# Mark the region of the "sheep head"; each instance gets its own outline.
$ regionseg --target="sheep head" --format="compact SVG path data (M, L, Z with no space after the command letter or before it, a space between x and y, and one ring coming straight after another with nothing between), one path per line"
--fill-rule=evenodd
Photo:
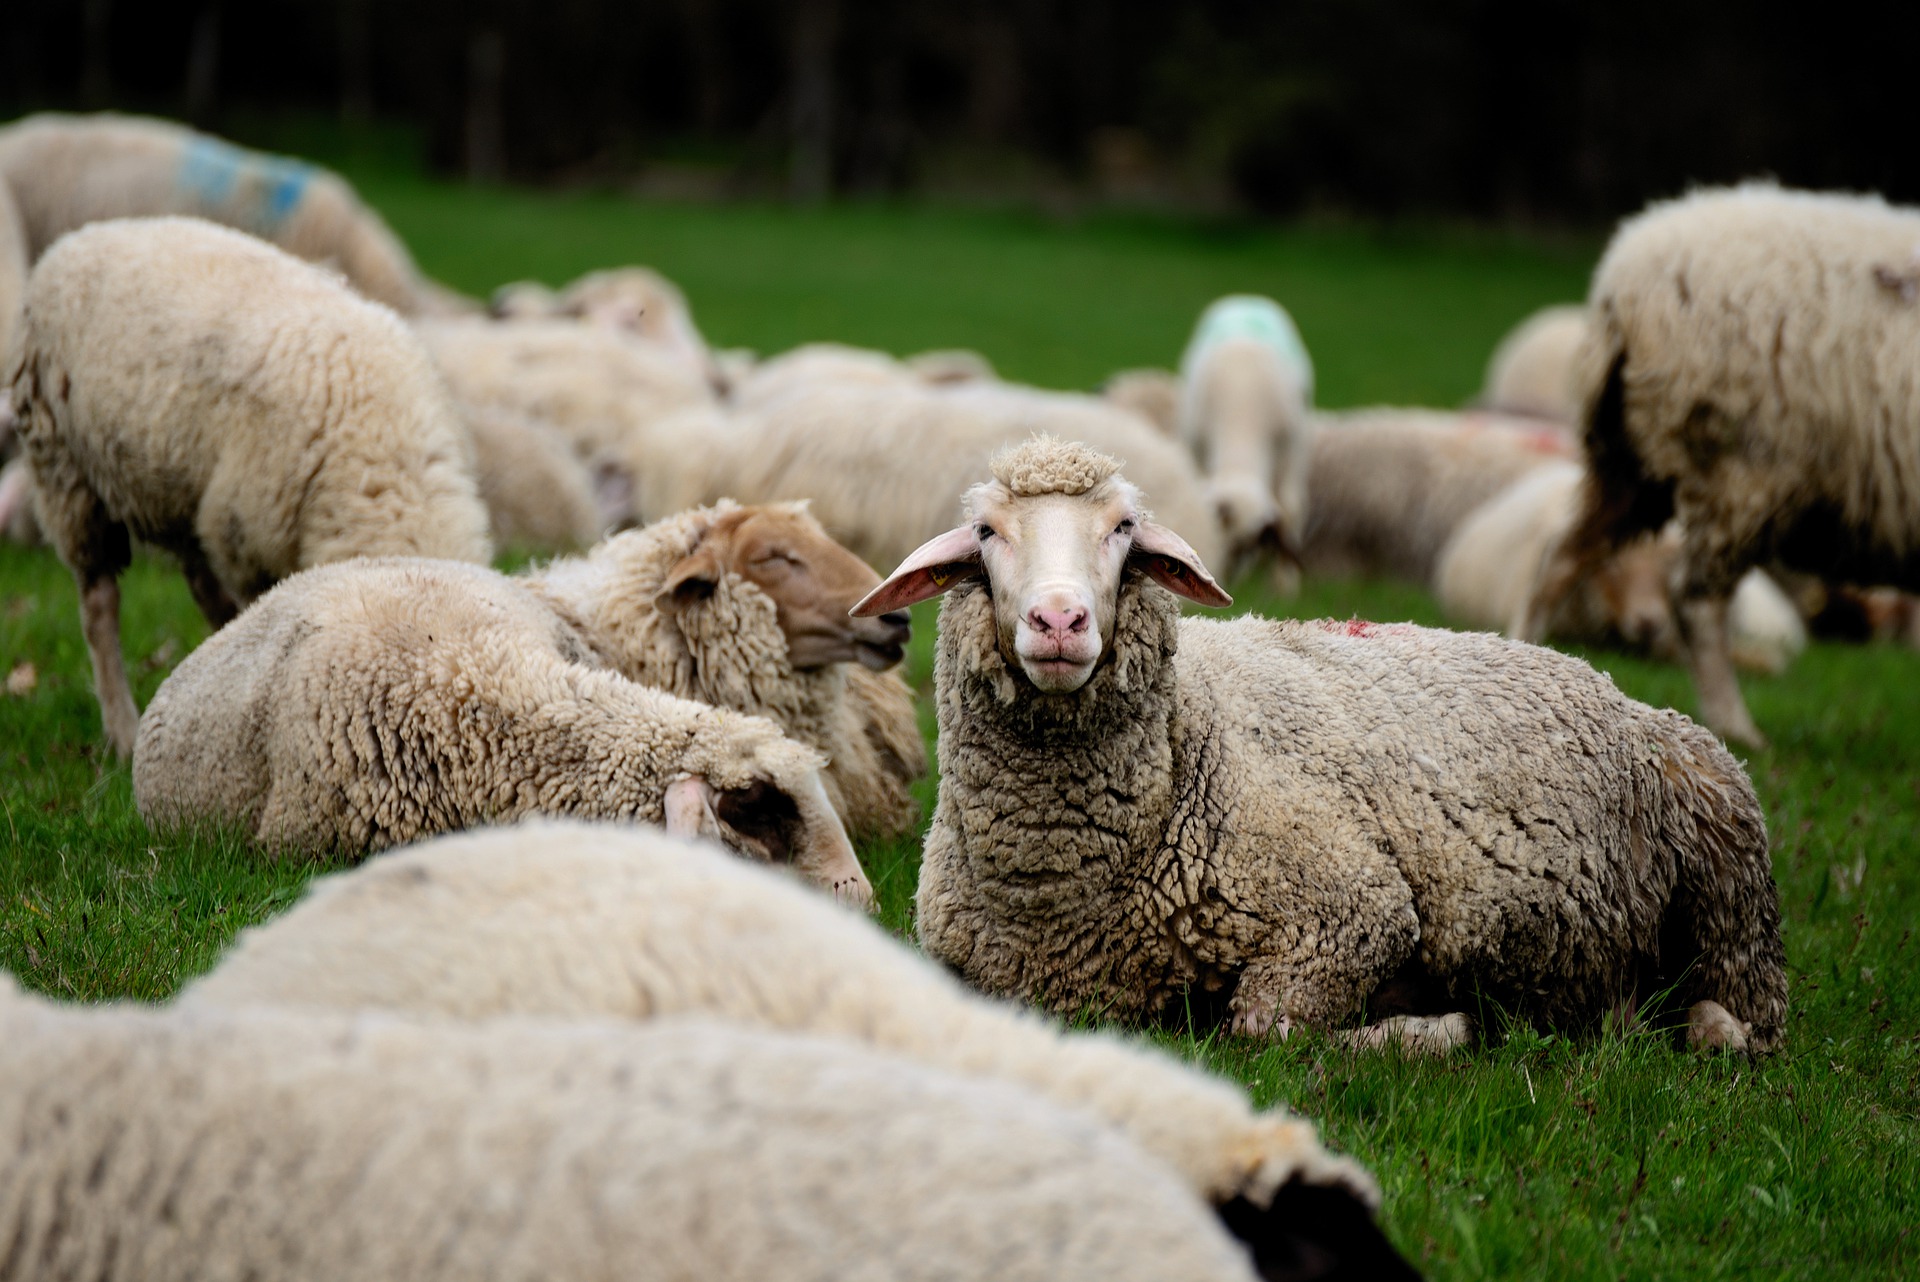
M837 814L827 796L817 768L793 774L779 781L754 776L740 788L719 789L703 776L689 775L669 784L663 803L666 830L676 835L711 839L756 862L791 868L796 874L830 892L836 900L865 912L874 909L874 894Z
M1138 490L1119 476L1118 462L1083 445L1040 437L997 454L991 466L995 479L972 488L967 497L969 522L926 543L853 609L855 616L879 615L931 597L968 578L983 578L992 597L1001 652L1042 692L1068 694L1084 685L1111 643L1121 587L1127 572L1143 574L1180 596L1211 607L1232 603L1182 537L1149 519Z
M729 575L739 575L773 601L793 669L805 671L853 661L878 672L901 662L910 631L910 618L901 610L875 618L855 618L848 612L880 582L877 573L828 535L801 503L728 508L717 516L696 547L668 573L655 600L658 608L675 613L711 596Z

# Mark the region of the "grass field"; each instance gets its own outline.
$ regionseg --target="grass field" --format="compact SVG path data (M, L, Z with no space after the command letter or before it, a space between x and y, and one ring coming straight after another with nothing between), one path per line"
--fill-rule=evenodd
M1920 1261L1920 912L1920 654L1818 645L1785 678L1747 683L1753 710L1776 744L1748 763L1770 818L1793 986L1787 1050L1758 1065L1686 1056L1645 1032L1574 1041L1499 1027L1484 1046L1437 1063L1350 1053L1306 1033L1271 1048L1224 1037L1159 1034L1164 1042L1319 1120L1332 1142L1369 1162L1386 1186L1386 1226L1404 1251L1434 1277L1709 1277L1912 1276ZM469 192L376 171L354 175L437 276L476 292L520 276L558 281L593 266L649 261L683 282L712 341L769 350L825 337L892 349L976 346L1012 378L1084 388L1120 366L1172 363L1199 307L1230 289L1273 293L1294 309L1321 371L1321 403L1457 403L1472 393L1493 340L1531 306L1578 296L1595 245L1535 246L1490 234L1195 226L1105 217L1068 227L1027 216L875 207L800 213L753 207L639 206L612 196ZM50 552L0 546L0 671L32 664L33 688L0 697L0 964L35 988L72 1000L162 999L213 960L235 931L292 903L312 869L268 864L241 839L156 837L132 811L128 771L104 759L71 583ZM206 633L175 570L146 558L126 577L125 648L141 701ZM1269 612L1440 621L1422 593L1380 584L1315 584L1297 601L1241 599ZM889 925L908 929L917 845L865 850ZM1613 655L1590 655L1634 696L1691 708L1680 673ZM933 615L922 606L910 673L926 687Z

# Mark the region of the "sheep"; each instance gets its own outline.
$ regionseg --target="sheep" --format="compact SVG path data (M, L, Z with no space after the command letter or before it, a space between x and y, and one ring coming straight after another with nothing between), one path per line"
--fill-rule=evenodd
M729 403L738 409L753 409L768 405L789 394L815 389L821 385L847 384L910 387L919 381L912 368L888 353L831 342L817 342L802 345L758 363L732 386Z
M15 368L22 329L22 309L30 263L25 230L7 184L0 180L0 377ZM8 440L14 428L14 414L6 387L0 384L0 460L6 459Z
M709 408L659 420L629 440L626 468L638 480L637 510L650 518L730 496L745 503L805 498L827 533L873 565L892 566L959 514L955 495L982 472L995 449L1041 429L1124 456L1137 474L1152 478L1164 513L1185 525L1203 555L1218 554L1220 527L1188 451L1137 417L1089 397L1001 383L972 383L937 389L886 380L865 385L850 379L829 384L789 387L751 412L725 414Z
M319 567L284 581L183 660L158 690L139 728L132 773L136 807L156 827L212 823L237 826L271 851L360 856L423 836L533 814L643 821L681 832L712 833L749 858L786 865L847 901L870 907L872 891L822 787L819 753L785 738L773 723L673 697L599 668L587 642L530 591L486 568L414 558L375 558Z
M1178 436L1181 387L1178 375L1171 371L1149 368L1123 370L1109 377L1101 388L1102 399L1135 413L1169 436Z
M355 295L332 275L250 236L196 218L97 221L68 234L38 261L28 283L25 352L12 388L46 535L75 576L107 741L121 758L132 748L137 715L120 653L118 573L129 563L131 535L176 552L198 604L215 628L277 580L305 567L359 555L412 554L485 562L491 554L486 512L476 494L470 443L426 355L391 310Z
M603 665L633 681L704 702L773 719L790 735L828 755L825 783L835 808L855 835L890 837L912 832L920 812L908 786L928 769L911 690L890 668L899 663L911 620L903 613L880 620L853 620L846 611L880 581L872 569L830 539L801 502L745 508L725 501L615 536L584 557L560 560L527 574L521 582L577 631Z
M1549 306L1532 313L1500 340L1490 360L1480 402L1485 408L1510 414L1572 424L1579 415L1573 377L1573 357L1587 330L1586 309L1578 304Z
M1006 1082L960 1077L838 1041L677 1018L642 1027L509 1018L474 1027L372 1014L57 1006L0 984L0 1236L10 1277L180 1280L241 1278L750 1279L1183 1279L1254 1282L1257 1265L1351 1265L1370 1275L1413 1276L1349 1196L1290 1185L1268 1211L1234 1208L1244 1245L1165 1167L1109 1127Z
M684 293L669 279L647 266L628 267L590 272L557 292L535 282L515 282L496 290L488 310L497 318L514 320L566 318L578 320L629 336L670 355L692 373L721 391L725 386L711 350L695 324Z
M1280 1112L1254 1113L1241 1091L1147 1046L1108 1035L1066 1033L1033 1015L979 998L880 929L754 868L669 837L601 826L549 822L439 839L319 882L289 913L246 932L216 968L181 994L181 1004L382 1010L479 1020L514 1014L646 1021L700 1015L750 1027L851 1040L941 1071L1011 1081L1119 1128L1213 1206L1270 1204L1275 1189L1294 1181L1377 1206L1378 1188L1355 1163L1326 1153L1309 1124Z
M941 779L916 895L919 933L927 952L988 992L1035 996L1059 1011L1095 1007L1137 1020L1224 998L1234 1032L1263 1036L1441 1011L1439 1040L1465 1035L1463 1004L1477 993L1538 1024L1579 1029L1672 985L1689 1011L1689 1041L1759 1052L1780 1042L1787 991L1765 826L1750 780L1712 736L1679 714L1633 702L1581 660L1492 636L1350 621L1180 620L1175 596L1216 607L1230 602L1183 539L1149 517L1109 456L1043 437L1003 453L968 499L969 521L918 549L855 613L897 609L944 592L934 667ZM1408 1027L1375 1025L1361 1040L1385 1040Z
M713 405L713 392L703 379L671 355L605 329L568 320L543 320L509 323L476 320L437 320L418 323L414 328L455 397L466 403L519 413L547 422L564 435L581 461L608 473L600 478L602 509L620 525L636 517L627 494L643 478L631 472L631 440L657 420L687 408Z
M969 349L933 349L916 353L905 358L905 364L921 382L935 386L981 382L998 382L998 376L990 360L979 352Z
M1596 269L1588 303L1592 328L1576 362L1589 475L1578 522L1538 585L1526 635L1537 636L1555 601L1614 547L1677 516L1684 532L1675 601L1704 722L1730 741L1756 748L1766 743L1740 694L1729 651L1728 600L1746 570L1768 559L1830 578L1908 588L1920 587L1920 329L1920 210L1892 208L1876 197L1825 195L1754 184L1661 203L1621 225Z
M1400 409L1369 409L1320 416L1312 444L1310 509L1300 554L1305 571L1316 576L1380 575L1425 585L1431 581L1438 552L1466 516L1525 474L1546 463L1575 457L1576 445L1559 426L1509 416Z
M1283 557L1282 587L1297 587L1297 560L1308 507L1308 471L1311 460L1313 369L1292 318L1273 300L1253 295L1232 295L1216 300L1203 312L1181 361L1178 431L1201 463L1227 538L1229 566L1238 566L1264 550Z
M1444 612L1461 623L1519 634L1538 574L1572 524L1585 468L1571 461L1546 464L1522 477L1464 519L1439 554L1432 586ZM1678 632L1667 595L1667 580L1682 543L1678 526L1631 541L1560 602L1548 634L1562 640L1607 643L1624 642L1668 659L1678 657ZM1750 570L1734 595L1730 618L1736 663L1757 671L1780 674L1807 645L1806 628L1793 604L1762 570Z
M201 217L256 235L305 260L334 263L358 292L405 315L464 310L470 304L422 277L400 240L339 176L301 161L250 151L171 122L109 113L84 116L42 112L0 129L0 183L10 187L25 229L29 261L36 260L62 235L95 220L180 213Z
M565 436L548 424L512 410L463 403L457 407L474 447L477 491L488 512L491 536L499 546L550 552L591 546L620 513L602 512L594 481Z
M23 455L14 458L0 468L0 535L22 546L37 546L45 542L37 511L37 502L33 487L30 461Z

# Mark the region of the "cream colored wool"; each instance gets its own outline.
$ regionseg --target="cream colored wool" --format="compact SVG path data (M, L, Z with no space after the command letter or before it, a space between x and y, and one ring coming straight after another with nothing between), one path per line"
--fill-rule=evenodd
M420 275L405 247L339 176L303 162L246 150L172 122L117 114L71 115L44 112L0 129L0 181L10 186L26 230L29 260L37 259L65 232L104 219L175 214L207 218L270 241L297 257L335 266L361 294L407 315L444 310L449 298Z
M1223 525L1231 561L1236 564L1265 550L1298 551L1307 519L1313 424L1310 415L1313 369L1291 319L1272 299L1238 294L1215 301L1202 316L1182 358L1178 430L1200 464Z
M848 1039L951 1073L1010 1080L1113 1123L1215 1205L1241 1197L1265 1207L1281 1185L1294 1181L1343 1189L1369 1206L1378 1206L1378 1187L1357 1165L1322 1149L1311 1124L1278 1111L1257 1115L1239 1090L1143 1044L1105 1034L1066 1033L1042 1018L977 997L882 930L774 876L661 834L575 824L542 823L436 840L317 883L288 914L246 932L217 968L182 994L186 1004L370 1008L481 1019L506 1014L650 1020L691 1013L755 1027Z
M1378 408L1320 415L1311 453L1311 504L1301 556L1308 574L1334 577L1383 576L1429 584L1440 549L1465 517L1524 474L1544 464L1573 457L1577 448L1563 429L1540 421L1477 413Z
M130 535L178 553L197 600L215 626L280 579L306 567L362 555L422 555L485 562L491 555L486 513L476 493L471 443L426 354L391 310L358 297L334 276L250 236L197 218L97 221L67 235L36 264L28 290L26 353L14 387L45 532L76 577L108 739L122 755L131 748L136 715L119 654L117 574L128 563Z
M4 459L7 438L12 429L14 417L5 385L18 363L23 332L23 307L30 262L25 229L7 184L0 180L0 459Z
M56 1006L0 980L0 1235L10 1278L220 1282L242 1278L544 1281L785 1282L1136 1279L1254 1282L1249 1256L1174 1174L1110 1128L1005 1082L958 1077L848 1043L679 1018L644 1027L504 1018L476 1028L378 1015Z
M546 423L513 410L462 403L458 409L475 448L477 490L488 511L492 536L496 544L543 552L568 551L593 545L608 524L598 505L591 476L565 436Z
M737 409L753 409L768 405L792 393L847 384L866 386L912 386L920 381L908 365L888 353L831 342L817 342L803 345L757 363L733 384L729 402Z
M749 503L808 498L811 511L832 536L871 564L888 568L958 519L959 493L981 475L995 450L1041 431L1083 442L1120 456L1153 494L1161 520L1179 527L1203 558L1219 556L1223 538L1196 466L1185 448L1136 416L1090 397L998 383L970 383L944 388L847 382L789 388L756 411L736 414L692 413L661 421L634 445L628 469L638 478L642 513L664 514L730 497Z
M1633 702L1581 660L1485 635L1353 622L1179 619L1173 597L1130 568L1118 582L1112 637L1091 677L1072 693L1041 695L1006 648L991 594L976 576L959 578L941 609L935 675L942 780L919 880L917 925L928 953L989 992L1036 997L1058 1011L1100 1008L1133 1020L1189 1012L1223 999L1240 1029L1332 1028L1388 1014L1392 988L1429 989L1416 1014L1471 1008L1476 992L1537 1023L1580 1029L1673 983L1686 1004L1715 1001L1751 1028L1751 1049L1777 1045L1786 1012L1786 984L1764 822L1748 777L1710 734L1680 715ZM979 499L1005 509L1024 493L1075 493L1089 464L1086 450L1039 441L995 461L996 484Z
M1731 739L1763 743L1732 676L1725 619L1728 600L1745 571L1764 560L1842 581L1920 588L1920 213L1867 197L1806 193L1757 184L1698 193L1653 207L1622 225L1596 269L1588 303L1593 329L1576 365L1592 482L1564 555L1543 582L1535 614L1611 547L1677 516L1685 530L1677 605L1706 722Z
M1455 623L1520 635L1540 574L1574 523L1585 467L1569 461L1547 464L1523 476L1463 520L1437 558L1433 589L1442 608ZM1666 587L1681 545L1678 527L1636 539L1559 602L1547 635L1568 642L1638 645L1667 660L1679 657L1679 638ZM1729 618L1738 665L1778 675L1806 648L1806 629L1793 605L1762 570L1750 570L1735 593Z
M1143 368L1122 371L1111 376L1102 387L1101 395L1104 400L1135 413L1168 435L1178 435L1181 387L1178 375L1166 370Z
M1573 373L1575 354L1588 329L1584 305L1555 305L1535 311L1501 339L1491 358L1480 403L1488 409L1521 416L1542 418L1569 425L1578 420L1578 391Z
M660 610L655 602L671 572L693 553L717 516L738 506L725 501L715 507L690 510L608 539L583 557L563 559L526 573L521 582L578 632L603 665L635 682L718 707L772 719L790 736L825 753L828 793L851 832L893 837L913 831L921 814L908 786L928 770L911 691L895 673L874 673L845 662L806 671L794 669L773 599L738 573L723 576L710 595L676 610ZM808 522L803 503L782 507Z
M545 814L662 824L669 785L690 774L723 791L742 791L763 780L802 804L800 822L845 842L823 796L818 815L804 808L821 762L815 751L786 739L772 722L680 699L601 669L588 643L527 588L486 568L415 559L375 559L323 567L287 580L189 655L163 683L142 721L133 766L134 797L142 815L159 824L214 822L237 825L271 849L361 855L439 832ZM842 872L849 898L871 900L857 866L823 877L794 855L796 868L839 891Z
M607 329L570 320L543 320L507 323L482 320L445 320L420 323L416 329L454 394L463 401L532 416L560 430L584 463L632 468L635 454L632 442L660 419L686 408L712 405L713 391L700 376L671 355ZM645 473L623 472L627 484L640 484ZM629 511L621 519L640 516Z

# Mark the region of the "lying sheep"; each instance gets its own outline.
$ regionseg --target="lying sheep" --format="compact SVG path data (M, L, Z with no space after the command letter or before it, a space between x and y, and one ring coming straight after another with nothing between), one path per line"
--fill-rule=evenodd
M182 213L205 218L268 240L301 259L333 264L361 294L407 315L460 308L462 302L422 277L402 243L339 176L303 162L247 150L172 122L106 113L84 116L42 113L0 129L0 182L10 188L25 228L29 260L37 259L63 234L97 220Z
M1690 1041L1763 1051L1781 1040L1787 992L1765 826L1750 781L1712 736L1680 715L1633 702L1581 660L1490 636L1368 623L1180 620L1175 595L1210 606L1229 603L1189 546L1147 515L1110 457L1045 438L1003 453L968 499L969 521L917 550L856 612L893 610L951 589L941 613L935 674L942 779L917 891L919 933L929 953L989 992L1035 995L1057 1010L1097 1007L1138 1019L1225 997L1235 1031L1258 1035L1448 1013L1415 1031L1449 1041L1465 1031L1461 1007L1481 996L1543 1025L1585 1027L1671 986L1689 1010ZM1364 1041L1411 1029L1376 1023Z
M1269 298L1236 294L1216 300L1203 313L1181 361L1179 433L1198 458L1224 528L1230 565L1238 565L1262 551L1280 553L1286 567L1284 585L1297 586L1297 559L1308 510L1308 471L1311 461L1313 369L1292 317Z
M1424 585L1431 581L1438 553L1463 519L1522 476L1547 463L1576 456L1572 437L1555 425L1507 416L1404 409L1371 409L1320 416L1311 451L1311 504L1302 545L1302 563L1308 574L1322 577L1386 576Z
M1526 633L1534 637L1556 600L1614 547L1677 516L1684 531L1676 607L1705 723L1730 740L1758 747L1765 742L1743 701L1730 659L1728 601L1747 569L1770 559L1833 579L1920 589L1920 383L1912 375L1920 330L1920 211L1891 208L1876 198L1813 194L1757 184L1661 203L1622 225L1596 269L1589 302L1592 331L1577 363L1590 476L1578 524L1539 586Z
M455 396L467 403L526 415L550 424L567 438L579 459L606 472L601 507L621 524L636 517L627 494L641 478L629 472L632 439L658 420L685 408L713 405L713 393L704 380L672 356L602 328L563 319L505 323L480 320L423 321L414 328Z
M1015 1082L1116 1126L1215 1206L1272 1206L1275 1190L1295 1184L1376 1206L1378 1189L1359 1167L1322 1149L1310 1124L1281 1113L1255 1114L1240 1091L1152 1049L1107 1035L1070 1034L1028 1014L978 998L885 933L797 888L694 846L639 831L550 823L440 839L319 882L288 914L245 933L216 969L182 994L184 1005L378 1009L484 1019L510 1014L649 1020L700 1014L747 1026L850 1040L942 1071Z
M736 409L753 409L768 405L791 393L815 390L824 385L854 384L858 385L911 387L919 381L910 366L887 353L833 342L817 342L805 344L759 362L732 386L729 401Z
M621 512L603 513L592 475L575 453L569 440L549 424L507 408L461 404L458 409L473 445L478 493L488 512L492 538L499 546L551 553L591 546Z
M850 902L871 905L871 890L822 787L817 752L784 738L772 722L683 700L599 668L589 643L523 586L490 570L451 562L394 558L326 565L284 581L183 660L162 685L141 722L133 765L134 796L141 814L156 824L233 823L270 849L358 856L426 835L539 814L649 822L683 833L708 833L751 858L789 866Z
M1181 387L1178 375L1166 370L1143 368L1122 371L1111 376L1101 388L1103 400L1135 413L1168 435L1178 435Z
M952 521L960 508L954 496L983 471L995 450L1041 429L1112 452L1154 482L1163 512L1185 524L1205 556L1219 553L1219 524L1188 451L1138 418L1093 398L999 383L974 383L942 388L848 380L825 385L792 386L751 412L728 415L709 410L662 419L631 439L628 469L639 481L638 510L648 515L669 513L729 496L748 503L807 498L814 515L833 537L873 565L892 565Z
M880 581L868 566L831 540L800 503L750 507L727 504L690 511L611 538L584 557L564 559L525 575L522 583L578 632L603 665L634 681L699 701L773 719L791 736L827 754L826 792L856 835L891 837L910 833L918 822L919 808L908 787L928 769L911 690L887 670L900 662L910 626L905 612L879 620L854 620L846 612Z
M332 275L252 237L196 218L97 221L66 236L37 262L29 282L24 359L13 388L45 533L74 574L108 742L122 756L132 749L137 715L120 654L118 573L129 563L131 535L177 553L199 606L216 628L276 581L303 568L355 556L405 554L485 561L491 556L485 509L476 494L470 443L426 355L392 311L356 296Z
M515 282L495 291L489 310L496 318L518 320L566 318L581 321L632 337L672 356L694 375L720 389L725 388L713 353L695 324L684 292L668 278L646 266L627 267L589 272L557 292L535 282Z
M1438 555L1433 588L1443 611L1456 622L1519 635L1540 573L1572 526L1585 469L1575 462L1555 462L1527 474L1464 519ZM1679 657L1679 640L1666 586L1682 540L1677 526L1631 541L1560 601L1547 635L1565 641L1608 644L1626 643L1667 659ZM1749 570L1734 596L1730 619L1736 664L1778 675L1805 649L1808 634L1795 606L1763 571Z
M643 1027L508 1019L476 1027L308 1012L64 1008L22 994L0 976L0 1232L9 1276L22 1279L369 1278L703 1282L850 1279L1183 1279L1254 1282L1256 1262L1174 1174L1110 1128L1005 1082L957 1077L848 1043L681 1019ZM1360 1213L1312 1187L1291 1189L1255 1225L1266 1258L1329 1261L1371 1270L1400 1263Z
M1586 332L1586 309L1580 305L1557 305L1535 311L1501 339L1491 357L1480 402L1488 410L1570 424L1576 421L1579 410L1573 370L1574 355Z

